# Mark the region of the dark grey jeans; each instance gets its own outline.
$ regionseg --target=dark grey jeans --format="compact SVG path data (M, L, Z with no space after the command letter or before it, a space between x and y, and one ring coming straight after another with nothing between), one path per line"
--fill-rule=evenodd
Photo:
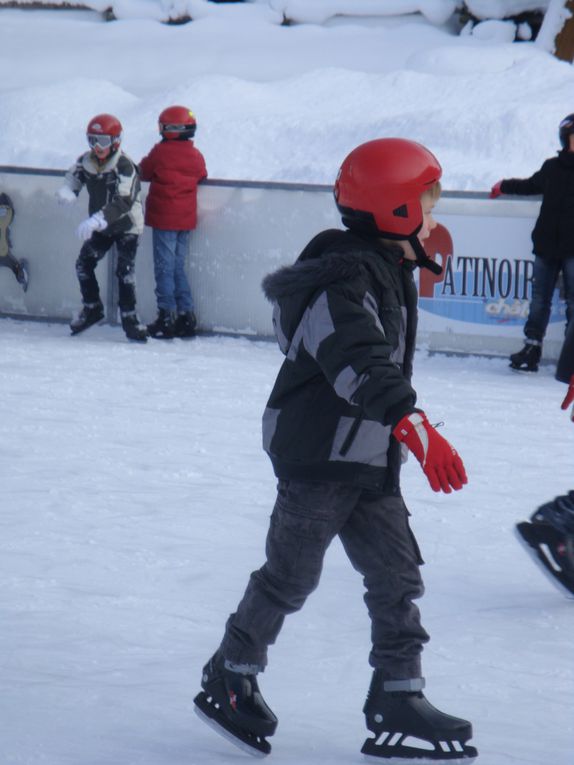
M308 596L318 585L325 553L334 536L338 535L353 566L363 577L366 590L365 599L371 620L372 648L369 659L371 666L382 669L385 680L402 680L421 677L420 654L429 637L421 625L419 611L412 601L424 592L419 566L423 561L408 522L408 511L401 496L387 496L342 483L294 481L279 481L277 499L271 518L266 544L266 563L251 575L246 591L236 611L229 617L221 649L226 660L236 665L251 665L255 671L266 667L268 646L274 643L281 629L285 616L300 609ZM341 616L345 607L341 602Z

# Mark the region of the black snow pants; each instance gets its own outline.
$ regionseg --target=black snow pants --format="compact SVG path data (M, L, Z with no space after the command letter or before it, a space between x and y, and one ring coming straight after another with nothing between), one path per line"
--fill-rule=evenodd
M100 294L99 287L95 274L96 267L114 243L116 245L117 257L116 275L118 279L118 302L121 313L129 313L134 311L136 306L135 281L135 260L139 237L135 234L125 234L118 236L110 237L96 231L82 246L76 264L76 271L84 304L92 304L100 301Z
M253 671L263 670L267 663L267 647L274 643L281 629L285 616L300 609L319 581L325 553L334 536L338 535L353 566L362 575L366 591L364 598L370 615L372 647L369 660L372 667L382 669L385 681L421 678L420 654L429 637L421 625L419 611L412 601L421 596L424 590L419 568L423 562L415 539L408 522L408 511L401 496L387 496L344 483L279 480L277 500L272 513L266 544L266 563L251 575L246 591L236 611L229 617L221 647L224 658L233 664L247 666Z

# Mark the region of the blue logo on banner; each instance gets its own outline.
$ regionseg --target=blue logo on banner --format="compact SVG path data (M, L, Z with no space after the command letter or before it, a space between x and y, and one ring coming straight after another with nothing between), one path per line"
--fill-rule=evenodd
M442 317L478 324L503 324L507 326L523 325L528 316L532 284L533 261L492 257L452 256L453 248L452 240L447 229L439 224L424 243L427 254L436 261L439 255L443 268L442 274L437 275L426 269L419 270L419 308ZM559 298L556 289L552 303L550 322L563 322L565 318L565 304Z
M419 308L433 314L456 320L481 324L503 324L509 326L523 325L528 317L531 293L531 283L529 282L526 289L526 297L522 297L523 292L516 295L508 292L505 286L503 294L496 286L490 294L478 288L483 280L482 269L477 270L478 282L475 288L472 278L463 285L463 273L453 271L451 280L434 282L432 297L419 296ZM565 322L565 303L559 299L557 289L552 302L550 322ZM453 260L448 258L449 263Z

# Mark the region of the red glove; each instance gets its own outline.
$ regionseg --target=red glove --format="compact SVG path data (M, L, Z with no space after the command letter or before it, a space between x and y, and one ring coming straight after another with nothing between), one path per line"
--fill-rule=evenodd
M394 437L400 442L404 442L420 463L433 491L451 493L451 487L456 490L460 490L468 481L463 463L457 452L446 439L444 439L430 423L423 412L416 412L402 418L393 430Z
M502 180L500 180L492 186L489 197L492 199L499 197L502 193L501 188Z
M566 410L570 404L574 403L574 375L572 375L570 381L568 390L564 399L561 405L561 410ZM570 415L570 419L574 422L574 407L573 407Z

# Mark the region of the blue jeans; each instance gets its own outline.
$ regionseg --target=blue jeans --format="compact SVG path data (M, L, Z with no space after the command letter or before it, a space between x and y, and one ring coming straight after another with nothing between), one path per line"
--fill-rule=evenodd
M153 228L153 246L154 268L156 287L155 291L158 308L173 312L183 313L193 311L193 301L189 284L185 271L185 263L189 248L190 234L189 230L180 231L164 230Z
M534 261L532 295L528 318L524 328L524 333L527 338L541 342L545 334L550 316L553 293L561 270L562 270L566 303L566 317L568 325L574 316L574 257L567 258L562 261L546 259L536 256Z

